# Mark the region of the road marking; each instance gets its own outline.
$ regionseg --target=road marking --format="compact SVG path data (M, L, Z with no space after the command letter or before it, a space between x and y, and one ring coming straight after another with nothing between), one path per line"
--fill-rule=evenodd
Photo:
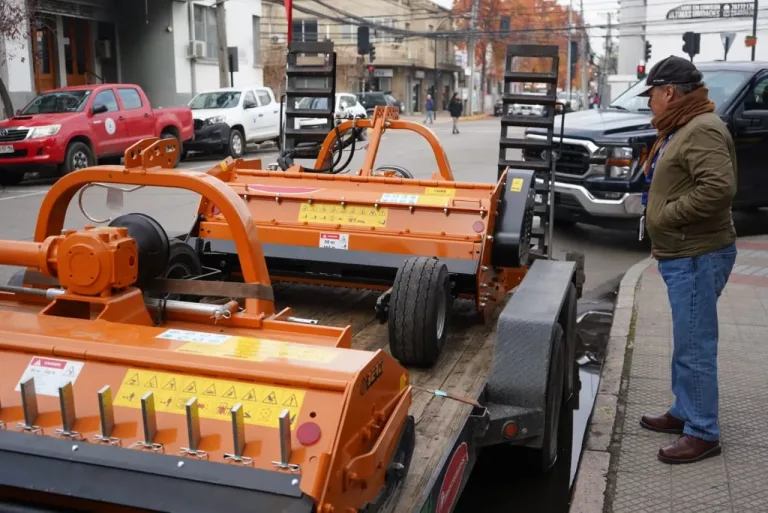
M15 195L11 196L0 197L0 201L18 199L45 194L49 191L47 190L43 191L39 191L22 194Z

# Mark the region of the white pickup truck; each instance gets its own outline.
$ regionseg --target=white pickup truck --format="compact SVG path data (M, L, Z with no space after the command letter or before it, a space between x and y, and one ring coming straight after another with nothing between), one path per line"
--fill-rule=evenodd
M236 159L244 155L247 143L260 143L268 141L279 142L280 128L280 105L275 99L273 91L267 87L245 87L241 88L223 88L199 93L190 101L189 106L192 110L194 121L194 140L184 144L184 154L190 151L214 154L227 154Z
M353 118L368 118L366 110L358 100L354 94L348 93L336 93L335 98L335 111L334 115L337 122ZM305 97L297 105L298 108L315 110L327 110L327 98ZM326 125L326 120L319 118L297 118L294 122L296 128L318 128ZM362 140L366 139L366 131L361 129L356 134L358 140Z

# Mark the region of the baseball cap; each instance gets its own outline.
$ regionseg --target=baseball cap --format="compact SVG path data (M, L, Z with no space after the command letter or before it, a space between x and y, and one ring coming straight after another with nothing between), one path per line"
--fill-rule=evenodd
M651 88L658 86L677 84L697 84L702 81L703 75L696 68L693 63L683 58L675 56L670 56L655 64L646 77L646 88L636 95L639 96L647 96Z

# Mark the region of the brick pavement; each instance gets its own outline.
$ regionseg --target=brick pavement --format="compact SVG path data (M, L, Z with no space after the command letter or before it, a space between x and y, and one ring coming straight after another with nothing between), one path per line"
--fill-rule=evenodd
M739 253L734 270L718 305L720 328L719 355L720 410L722 455L698 463L682 465L665 465L657 459L658 448L674 440L675 436L651 432L641 428L638 422L643 413L661 413L668 408L672 398L670 387L670 364L672 345L671 315L665 286L654 263L640 277L635 295L632 326L629 331L613 432L608 449L610 454L604 511L616 513L665 512L768 512L768 439L765 429L768 424L768 283L768 236L738 242Z

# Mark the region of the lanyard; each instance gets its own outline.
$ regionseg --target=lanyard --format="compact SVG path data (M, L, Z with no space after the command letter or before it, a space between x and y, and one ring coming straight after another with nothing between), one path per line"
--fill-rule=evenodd
M674 135L672 132L662 143L659 149L653 157L650 165L649 170L646 176L645 183L650 184L652 179L655 168L658 160L661 156L666 146ZM643 206L647 205L648 191L644 191L642 197L642 204Z

